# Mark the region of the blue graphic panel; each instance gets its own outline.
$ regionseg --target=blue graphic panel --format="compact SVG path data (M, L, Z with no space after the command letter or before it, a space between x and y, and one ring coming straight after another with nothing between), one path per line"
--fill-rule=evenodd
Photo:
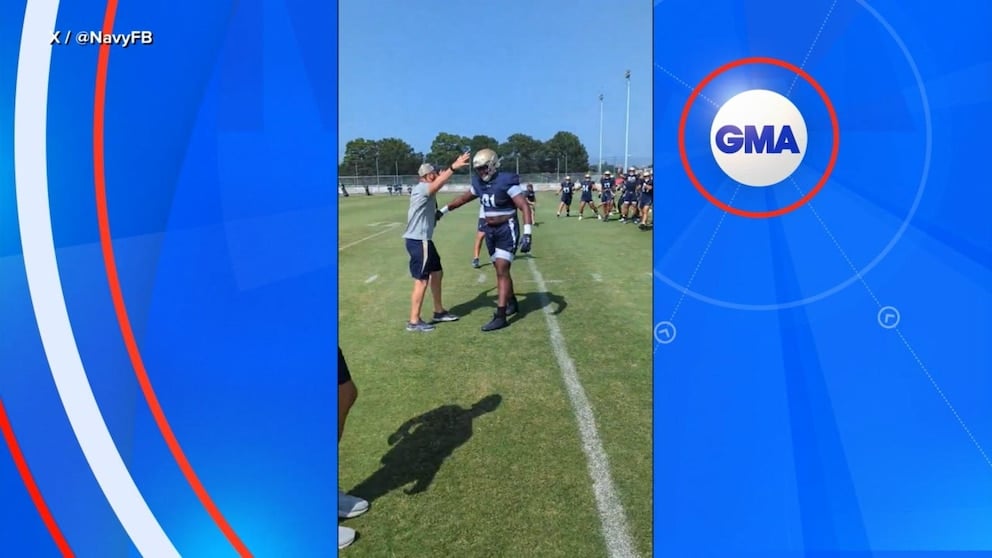
M949 4L851 0L804 1L662 1L655 6L655 145L658 182L655 214L655 545L659 556L836 556L935 557L992 553L992 459L992 352L987 341L992 333L992 236L981 131L992 116L992 38L985 29L992 7L978 0ZM735 183L716 162L709 142L716 111L737 93L764 88L787 96L803 115L810 142L798 170L780 183L761 188ZM719 68L756 57L781 61L805 71L826 95L790 69L769 62L735 65L711 79L686 109L695 87ZM826 182L811 200L784 214L759 218L741 212L774 212L803 198L827 172ZM773 155L753 154L741 164L767 165ZM840 137L835 164L830 166L834 132ZM721 208L704 197L701 187L732 209ZM831 125L828 106L837 113L837 131ZM740 122L781 127L783 122Z
M140 544L114 511L121 501L96 471L119 458L131 479L117 477L115 487L131 482L158 527L182 556L237 556L240 544L253 556L328 556L335 552L336 448L334 444L336 311L336 6L309 0L253 0L238 2L113 3L113 32L104 82L98 70L100 48L89 33L102 30L108 3L19 0L0 6L0 263L0 396L33 478L62 535L77 556L138 557ZM0 454L0 532L5 555L41 557L61 555L4 447ZM24 220L22 211L37 200L47 200L57 264L56 280L40 281L37 221ZM45 138L47 181L24 182L31 137ZM72 329L67 343L53 344L53 325L43 317L40 308L63 307ZM99 411L97 421L82 421L67 400L90 391ZM18 95L17 83L26 76L46 78L47 97ZM87 381L67 391L65 357L77 354ZM51 68L20 66L19 55L50 47ZM40 104L48 123L15 122L15 110ZM113 446L87 456L83 449L101 428L109 433ZM56 5L56 17L40 35L38 26ZM100 238L103 226L109 226L110 243ZM43 296L55 285L62 297Z

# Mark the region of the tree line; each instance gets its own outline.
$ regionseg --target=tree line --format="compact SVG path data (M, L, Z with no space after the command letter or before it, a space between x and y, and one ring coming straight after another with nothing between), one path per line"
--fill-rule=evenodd
M439 133L433 141L429 153L416 152L406 141L398 138L387 138L376 140L361 138L353 139L346 144L344 157L339 166L339 176L415 175L420 165L425 161L441 168L451 163L465 150L477 151L486 148L494 149L502 159L502 168L520 173L586 172L595 170L595 165L591 166L586 148L575 134L560 130L548 140L542 141L523 133L512 134L502 143L492 137L485 135L465 136L443 132Z

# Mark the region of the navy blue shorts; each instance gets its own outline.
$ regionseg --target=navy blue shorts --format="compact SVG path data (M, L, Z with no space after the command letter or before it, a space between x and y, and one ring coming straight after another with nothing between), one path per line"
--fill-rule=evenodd
M405 239L407 250L410 256L410 273L413 278L419 280L424 280L428 279L430 274L434 272L442 271L442 267L440 257L432 240L423 240Z
M561 198L561 202L567 205L571 205L572 203L572 196L573 195L570 194L566 195L562 195Z
M591 192L586 192L582 194L581 198L581 202L590 203L594 202L593 201L593 197Z
M623 195L623 203L636 203L637 201L637 194L634 192L628 192Z
M338 382L339 386L351 381L350 371L349 370L341 349L339 345L338 354Z
M520 238L520 228L519 223L515 217L503 223L496 225L486 225L485 230L485 238L488 251L492 259L503 259L512 262L519 245Z
M605 192L601 194L601 202L605 202L604 203L613 201L613 193L611 192Z
M653 198L650 196L646 196L642 195L640 199L640 205L643 206L651 206L653 202Z
M478 232L484 232L484 229L486 225L486 222L484 218L479 218L477 228Z

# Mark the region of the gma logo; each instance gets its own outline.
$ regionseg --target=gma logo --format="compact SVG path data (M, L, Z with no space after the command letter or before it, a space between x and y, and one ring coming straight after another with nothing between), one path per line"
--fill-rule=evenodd
M776 127L772 125L766 125L759 127L755 125L745 125L743 131L738 126L732 125L726 125L719 128L716 133L716 144L719 150L727 154L734 154L743 150L746 154L759 153L779 154L786 151L796 154L800 153L798 143L790 125L783 125L780 132L776 135Z

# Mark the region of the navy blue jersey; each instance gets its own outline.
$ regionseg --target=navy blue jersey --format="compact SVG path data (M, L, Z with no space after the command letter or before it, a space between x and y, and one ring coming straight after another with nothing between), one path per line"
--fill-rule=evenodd
M536 195L535 191L531 190L525 190L524 193L526 197L527 200L531 202L535 202L536 200Z
M482 181L476 174L472 175L472 191L479 199L486 217L496 217L516 214L516 205L512 198L525 192L520 186L519 176L513 173L500 171L487 183Z
M643 183L641 189L641 193L642 197L652 197L653 193L653 178L647 178Z
M591 180L584 180L580 183L581 191L584 193L591 193L593 189L595 183Z
M614 182L613 178L609 177L603 177L600 182L602 192L612 191Z
M628 174L625 176L624 189L625 193L629 193L631 194L636 192L636 189L639 184L639 178L634 174Z
M572 195L574 187L574 182L562 182L560 186L561 188L561 194L566 195Z

